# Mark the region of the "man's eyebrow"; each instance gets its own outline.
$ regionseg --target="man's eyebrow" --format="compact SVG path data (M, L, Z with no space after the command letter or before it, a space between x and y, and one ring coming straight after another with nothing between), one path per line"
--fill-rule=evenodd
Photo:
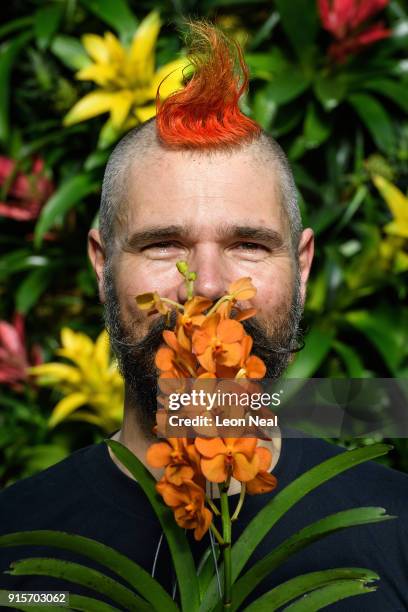
M263 242L276 249L281 248L285 245L285 241L279 232L273 229L259 226L243 225L224 225L218 227L217 234L218 239L239 239L254 240ZM173 238L190 238L195 233L193 227L189 226L175 224L162 227L154 227L134 232L130 237L125 239L123 248L134 250L152 242Z
M125 249L136 249L150 242L158 241L183 235L186 232L184 226L178 225L170 225L163 227L154 227L139 231L134 232L131 236L125 239L124 246Z
M244 226L233 226L233 237L244 239L249 239L267 243L270 246L277 248L282 248L285 244L282 235L277 231L266 227Z

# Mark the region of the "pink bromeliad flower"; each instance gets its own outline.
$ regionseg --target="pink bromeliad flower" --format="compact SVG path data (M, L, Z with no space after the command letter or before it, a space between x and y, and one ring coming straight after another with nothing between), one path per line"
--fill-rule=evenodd
M37 218L43 205L50 196L54 190L54 186L52 182L43 175L44 163L42 159L37 158L33 161L32 168L30 173L25 174L17 170L15 161L4 156L0 156L0 204L0 216L11 218L20 221L29 221Z
M28 380L29 376L27 372L27 368L33 365L39 365L43 361L39 346L33 346L29 354L26 344L24 325L24 318L22 314L16 313L13 318L12 324L6 321L0 321L0 384L8 385L15 390L20 390L24 387L22 383Z
M389 0L318 0L318 5L322 26L333 35L336 40L329 46L329 55L336 62L343 63L349 55L357 53L377 41L388 37L391 32L381 21L369 25L365 22L388 5Z

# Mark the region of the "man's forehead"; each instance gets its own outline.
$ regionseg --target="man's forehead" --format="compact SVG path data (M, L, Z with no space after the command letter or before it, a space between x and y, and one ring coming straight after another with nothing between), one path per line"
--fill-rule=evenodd
M259 147L252 146L245 149L227 152L214 152L210 154L181 150L168 151L154 144L144 155L136 155L128 166L124 193L116 217L117 227L123 239L127 239L131 233L146 229L173 226L177 224L184 227L184 234L193 235L195 231L202 234L208 229L212 240L215 232L220 239L223 233L234 233L225 221L238 227L265 226L286 236L289 232L287 213L282 204L282 196L275 164L260 159Z

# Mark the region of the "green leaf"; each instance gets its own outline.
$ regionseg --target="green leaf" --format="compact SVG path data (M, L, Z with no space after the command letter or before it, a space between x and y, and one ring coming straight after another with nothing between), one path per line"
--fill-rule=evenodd
M305 142L306 149L313 149L319 147L329 136L331 132L331 128L326 116L319 111L316 104L310 103L307 110L304 125L303 137Z
M271 133L274 138L278 139L290 132L301 122L304 116L304 110L300 105L294 102L293 103L279 107L277 112L274 118Z
M19 457L24 466L23 475L32 475L49 467L63 460L69 454L69 450L66 448L57 444L36 444L35 446L23 447L19 452ZM33 419L26 419L29 421Z
M366 372L362 361L359 355L352 347L348 346L341 342L336 339L333 343L333 348L338 354L344 363L346 367L348 376L351 378L365 378Z
M339 595L338 599L342 599L349 596L349 592L348 587L356 585L356 593L352 592L351 594L359 594L376 590L376 587L366 588L366 583L380 578L377 574L368 570L360 568L337 568L334 569L312 572L291 579L273 589L253 602L244 610L247 612L274 612L282 606L296 598L304 596L301 601L294 604L296 607L297 603L304 603L308 594L321 587L330 586L336 586L337 588L335 592ZM313 608L309 606L303 609L308 612L319 608ZM296 609L289 606L284 610Z
M156 490L155 486L156 482L151 474L131 451L121 444L112 440L106 440L108 445L122 464L130 471L142 488L149 500L161 524L169 545L177 578L182 606L186 610L194 610L198 608L199 601L198 599L199 589L194 562L186 536L182 529L176 524L172 511L166 506ZM188 581L184 578L188 576Z
M115 126L110 118L105 122L100 132L97 145L98 150L104 151L118 141L123 134L123 128L119 128Z
M105 166L108 160L111 151L103 150L93 150L90 154L86 159L84 163L84 167L86 171L90 171L102 166Z
M133 35L137 28L138 22L135 16L130 9L126 0L81 0L82 5L86 7L90 11L111 27L115 29L119 35L125 39L129 39L130 36Z
M24 249L18 249L5 254L5 255L0 258L0 280L3 280L7 278L11 275L22 270L34 268L40 268L48 265L50 260L46 257L38 255L33 255L30 249Z
M248 53L245 54L245 60L250 70L251 78L258 78L267 80L271 79L273 75L283 72L288 64L288 62L281 49L274 47L268 52Z
M339 234L343 228L347 226L354 215L358 210L366 198L368 193L368 189L366 185L363 184L358 187L351 200L347 205L346 209L343 215L336 225L334 232L335 236Z
M250 522L232 548L232 580L235 581L256 548L281 517L300 500L311 491L341 473L364 462L387 453L393 447L383 444L376 444L366 447L343 452L315 466L297 478L274 496ZM214 577L202 602L201 610L211 609L217 604L218 598L217 584Z
M28 17L23 17L15 19L6 23L0 27L0 39L7 35L19 30L31 27L34 19L30 16Z
M253 51L263 42L270 37L272 32L280 20L279 14L275 11L273 11L266 20L259 28L250 41L248 45L249 50Z
M202 599L208 587L215 572L215 564L214 555L212 551L212 547L210 545L206 550L201 559L198 568L197 573L199 585L200 593L200 599ZM218 561L220 554L220 550L219 546L215 545L215 557Z
M377 147L386 153L391 154L395 148L395 134L392 122L388 114L380 103L373 97L367 94L357 93L349 96L348 100L355 110L371 135Z
M407 332L403 325L403 320L400 321L396 320L396 314L389 309L378 309L370 312L365 310L348 312L345 316L346 321L352 325L366 336L382 356L385 362L388 366L393 376L398 376L398 369L402 362L406 353L407 341Z
M260 582L274 570L281 565L292 555L305 548L310 544L323 538L332 533L354 526L368 524L393 519L393 516L385 515L383 508L367 507L365 508L355 508L330 515L305 527L284 541L270 553L250 568L235 584L233 590L233 606L231 612L237 610L242 603Z
M48 267L46 268L42 267L34 270L29 273L17 289L15 300L16 310L26 315L32 307L35 306L41 296L47 288L52 278L52 270Z
M324 608L336 602L351 596L361 595L367 593L375 591L377 587L367 587L364 582L353 580L339 581L316 590L311 593L306 595L300 601L296 602L285 608L285 612L315 612Z
M103 565L126 581L148 601L158 609L165 609L170 611L177 610L176 605L160 584L155 580L144 569L127 557L114 549L104 544L90 538L58 531L38 530L34 531L18 532L0 536L0 547L23 545L43 545L71 551L85 556Z
M266 93L269 98L277 104L283 104L295 99L301 95L309 86L310 80L298 67L288 64L288 66L281 72L271 76L270 81L266 87Z
M50 49L55 56L67 67L75 70L79 70L89 65L91 61L79 39L64 35L58 35L53 40L51 44Z
M35 228L34 235L34 243L37 247L41 244L43 236L53 225L57 220L62 217L76 204L82 199L91 193L97 190L99 186L89 174L80 174L73 177L68 178L50 198L43 207Z
M277 105L267 94L264 87L257 90L254 96L253 103L253 119L259 123L264 130L268 131L273 119L277 109Z
M364 88L367 89L372 90L383 96L388 98L401 107L402 111L408 112L408 84L403 82L397 82L393 80L384 78L382 79L379 78L364 82Z
M58 29L64 12L64 5L53 4L37 9L34 18L34 32L39 49L44 50L48 47L52 38Z
M346 94L347 88L345 79L339 74L334 75L332 74L322 74L317 77L314 86L314 91L317 98L326 111L330 111L337 107Z
M77 563L57 559L37 557L39 558L28 558L11 563L11 569L8 573L15 575L38 575L49 576L69 581L75 584L79 584L94 590L101 594L108 597L126 609L133 610L137 610L141 612L151 612L151 606L143 599L118 582L96 570Z
M290 364L285 373L285 378L303 379L312 377L323 361L331 348L335 333L335 329L327 329L321 326L315 325L307 335L305 339L305 347L297 355L294 361Z
M10 77L13 64L19 52L27 43L32 37L32 32L26 32L13 39L11 42L5 43L0 47L0 112L0 142L7 146L10 128L9 121L10 89Z
M286 0L275 0L275 4L279 12L283 28L292 46L300 58L304 58L305 48L310 47L313 43L320 26L317 15L316 3L309 0L292 0L289 2Z

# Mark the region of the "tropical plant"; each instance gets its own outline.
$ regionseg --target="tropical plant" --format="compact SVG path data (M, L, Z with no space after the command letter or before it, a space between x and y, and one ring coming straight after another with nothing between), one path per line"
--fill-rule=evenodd
M0 546L44 545L79 553L101 564L126 582L126 586L121 582L85 565L59 559L41 558L22 559L11 564L10 573L14 575L41 575L71 581L69 606L73 610L117 610L121 607L134 612L165 609L204 612L239 609L260 581L292 555L306 546L332 533L349 527L392 519L382 508L370 507L349 509L333 514L307 526L291 536L248 570L244 568L250 556L268 532L302 497L331 478L365 461L385 454L390 447L383 444L347 451L329 459L301 475L271 499L246 527L244 531L234 544L228 538L229 552L216 571L213 556L218 557L217 551L210 546L196 569L185 533L172 518L172 510L163 504L156 490L156 481L144 466L126 447L110 439L108 444L117 457L138 482L147 496L166 536L177 578L180 602L176 603L157 581L138 565L112 548L86 537L55 531L44 530L12 533L0 536ZM346 567L301 575L282 583L249 604L244 610L277 610L289 604L291 610L303 610L310 603L315 611L347 597L365 594L377 589L373 582L380 577L369 569ZM74 594L75 584L89 587L98 593L109 598L114 605L104 603L96 597L87 597ZM224 493L221 509L224 524L230 524L228 496ZM219 592L218 579L225 575L226 567L230 573L224 584L230 584L230 590ZM4 606L12 608L26 609L21 603L11 601ZM224 537L230 538L231 533L228 527L224 530Z

